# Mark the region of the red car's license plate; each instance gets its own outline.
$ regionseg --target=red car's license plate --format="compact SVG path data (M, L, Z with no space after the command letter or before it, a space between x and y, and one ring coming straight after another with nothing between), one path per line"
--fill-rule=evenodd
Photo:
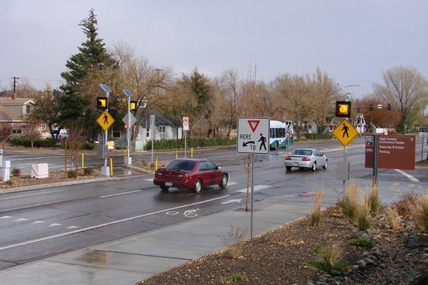
M165 182L165 186L171 186L174 184L171 182Z

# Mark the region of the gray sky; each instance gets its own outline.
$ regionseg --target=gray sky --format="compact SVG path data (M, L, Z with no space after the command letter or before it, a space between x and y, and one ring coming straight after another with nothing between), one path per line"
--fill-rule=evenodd
M8 87L13 76L29 78L32 85L42 90L48 80L54 88L60 86L60 73L65 71L65 64L72 54L78 53L78 47L87 39L78 25L93 7L98 21L99 34L108 49L114 43L122 41L134 48L137 56L145 56L155 67L172 66L178 73L191 71L196 67L209 77L220 76L225 69L234 68L243 74L244 78L250 64L257 65L257 79L267 82L284 73L297 74L313 74L318 66L342 85L360 84L368 87L355 87L347 89L357 98L372 91L372 82L382 83L382 71L397 65L414 66L427 78L428 72L428 0L276 0L209 0L142 0L83 0L64 1L54 0L0 0L0 33L2 40L0 47L0 71L1 89Z

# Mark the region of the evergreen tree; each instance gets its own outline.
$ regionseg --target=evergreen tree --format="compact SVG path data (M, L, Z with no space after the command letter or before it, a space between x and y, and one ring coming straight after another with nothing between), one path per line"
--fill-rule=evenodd
M93 94L93 87L89 86L91 81L89 78L98 78L103 76L96 76L114 67L115 69L116 63L112 56L108 53L102 39L98 38L97 20L93 9L91 9L87 18L82 20L79 25L82 29L87 39L79 48L79 53L72 55L66 64L67 71L61 73L61 77L67 82L59 88L65 93L59 99L57 107L60 114L58 118L58 124L62 126L66 126L71 122L79 121L84 124L82 115L94 112L95 98L97 94ZM96 82L97 85L102 82Z

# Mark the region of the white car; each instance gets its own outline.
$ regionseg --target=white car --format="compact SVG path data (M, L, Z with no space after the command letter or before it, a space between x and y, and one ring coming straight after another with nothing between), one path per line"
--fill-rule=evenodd
M308 168L314 171L320 167L327 169L328 165L328 160L326 156L317 149L309 149L299 148L295 150L290 154L285 156L284 164L287 171L291 171L292 167L296 167L302 170Z

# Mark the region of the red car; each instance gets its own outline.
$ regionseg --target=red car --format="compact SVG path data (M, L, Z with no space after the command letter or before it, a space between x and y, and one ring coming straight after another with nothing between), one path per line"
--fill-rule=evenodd
M167 192L170 187L175 187L179 189L192 189L198 194L204 186L217 185L222 189L226 188L229 178L229 174L220 170L220 167L217 166L212 162L206 159L191 159L183 158L173 160L167 164L164 168L159 168L155 173L155 177L153 181L154 185L159 185L163 192Z

